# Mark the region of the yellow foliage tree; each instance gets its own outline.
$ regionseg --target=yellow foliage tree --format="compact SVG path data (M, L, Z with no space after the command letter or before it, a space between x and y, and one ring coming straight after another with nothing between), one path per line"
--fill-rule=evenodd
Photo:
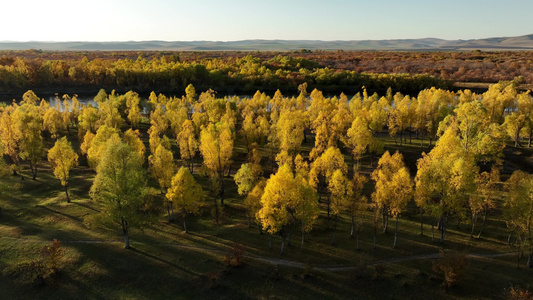
M468 206L468 199L470 195L475 189L475 175L479 172L472 155L467 155L461 146L461 143L455 128L450 126L444 133L438 141L436 145L427 155L423 153L422 158L418 160L417 167L417 174L415 178L416 189L415 194L415 200L421 210L421 214L427 209L430 214L438 219L438 226L441 231L440 241L443 243L446 231L447 221L450 217L455 216L462 218L465 214L464 208ZM421 232L423 227L421 221Z
M222 206L224 191L223 178L226 171L229 171L231 164L231 159L233 151L233 135L229 127L223 123L219 123L217 124L211 124L206 128L203 129L200 136L200 151L204 159L204 165L209 171L213 186L217 190L213 192L220 198Z
M170 187L172 178L176 168L174 162L173 153L164 146L160 144L156 149L156 151L148 157L149 165L149 171L152 176L158 181L160 188L162 194Z
M188 233L187 224L186 222L188 214L197 215L204 199L205 199L205 194L200 186L191 174L185 167L181 167L178 171L177 174L172 177L171 185L166 194L167 199L175 206L177 210L181 210L183 213L184 224L183 222L185 232Z
M187 119L183 122L182 126L182 130L177 134L177 143L180 150L180 157L186 161L190 172L193 173L194 169L194 165L193 160L199 147L197 137L196 139L194 128L192 121Z
M55 142L54 146L49 150L48 155L48 160L52 166L55 177L61 181L61 184L64 188L66 195L67 199L67 203L70 203L70 199L68 191L68 182L70 171L73 167L77 166L78 162L78 156L72 148L71 144L65 136Z
M387 232L388 222L388 216L396 217L396 222L395 237L393 247L395 247L397 239L398 221L401 213L405 208L408 202L412 197L412 193L413 185L407 168L404 163L402 155L397 151L392 157L387 150L378 162L378 166L373 172L371 177L375 184L375 190L372 194L372 203L382 215L383 221L383 232Z
M518 170L513 172L513 173L506 183L506 188L509 192L504 205L504 215L508 228L513 231L517 236L520 248L527 248L529 251L527 265L529 268L533 267L533 193L533 175Z
M123 138L122 138L124 142L130 146L130 147L141 159L144 163L145 157L146 148L140 137L140 133L138 129L134 130L130 128L124 133Z
M318 214L318 205L316 195L305 179L299 176L294 177L290 167L285 164L280 167L277 173L272 175L267 181L264 192L261 198L261 208L257 214L258 217L261 221L262 227L271 234L279 233L282 237L281 254L283 253L286 238L289 225L296 226L297 222L300 222L302 230L302 248L304 238L303 236L304 232L310 230Z
M85 138L91 141L86 144L84 139L84 144L88 145L87 150L87 158L89 166L94 170L96 170L98 165L110 142L111 141L120 141L119 133L117 129L103 125L97 130L96 135L86 134Z

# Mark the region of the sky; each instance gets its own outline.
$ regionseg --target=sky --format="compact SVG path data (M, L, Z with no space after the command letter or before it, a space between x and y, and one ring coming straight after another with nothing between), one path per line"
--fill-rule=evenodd
M100 0L83 1L69 0L6 0L0 7L0 41L140 41L153 40L176 41L233 41L251 39L312 40L371 40L425 38L430 37L445 39L471 39L506 36L519 36L533 33L533 0L372 0L268 0Z

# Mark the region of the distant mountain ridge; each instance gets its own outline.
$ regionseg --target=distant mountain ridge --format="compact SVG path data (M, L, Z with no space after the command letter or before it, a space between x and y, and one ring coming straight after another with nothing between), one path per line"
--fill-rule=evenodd
M293 51L302 49L315 50L423 50L440 50L444 51L463 50L533 50L533 34L515 37L502 37L466 40L446 40L434 38L378 40L357 40L347 41L343 40L335 41L307 40L249 40L222 42L218 41L142 41L114 42L27 42L0 41L0 50L21 50L36 49L54 51L88 51L92 50L109 51L132 50L187 51L219 51L232 50L253 51L257 50L264 51Z

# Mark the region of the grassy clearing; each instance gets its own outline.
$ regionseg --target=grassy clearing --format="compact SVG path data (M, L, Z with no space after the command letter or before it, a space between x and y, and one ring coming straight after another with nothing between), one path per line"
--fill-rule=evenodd
M2 215L0 219L0 270L17 263L34 259L42 247L57 237L67 251L65 267L54 281L38 288L30 288L14 284L11 277L2 274L0 282L3 299L54 299L59 298L118 299L131 298L140 299L191 298L214 299L281 298L285 299L386 298L435 299L445 298L478 299L504 298L504 290L511 285L525 287L532 283L531 271L517 267L517 255L488 258L469 258L469 266L465 275L454 288L445 291L441 288L442 278L431 269L434 259L420 258L416 256L439 253L440 249L451 249L472 254L495 254L515 251L507 243L507 231L501 217L501 204L489 214L482 238L470 239L470 223L450 223L445 243L441 244L432 239L431 218L424 216L424 235L420 236L420 217L415 205L411 204L400 220L398 246L392 249L394 227L392 222L388 233L377 233L377 249L373 248L373 228L370 211L364 215L357 251L356 239L349 237L350 221L346 215L340 215L335 245L331 244L332 231L326 228L325 209L306 240L304 251L299 250L301 236L296 228L292 241L283 256L279 256L280 238L272 235L272 248L268 249L268 236L259 234L257 226L248 227L242 200L230 178L226 179L226 194L223 223L218 231L210 214L212 200L206 202L202 215L189 219L190 234L184 234L180 218L169 223L163 213L158 222L140 230L134 230L131 235L132 250L124 250L120 230L94 226L88 221L100 208L88 195L95 173L82 165L73 171L70 191L73 203L67 204L64 193L48 166L43 163L40 167L37 181L15 177L5 178L3 183L7 186L1 197ZM388 151L400 149L412 171L422 151L428 151L427 140L422 148L415 138L412 145L397 146L391 138L382 136ZM507 148L504 175L517 168L528 169L532 150ZM243 244L245 254L242 267L227 266L226 259L235 243ZM244 158L243 149L237 147L237 158L232 170L236 171ZM362 172L371 173L370 157L364 157L361 164ZM209 182L199 175L195 175L206 190ZM335 271L326 271L324 267L340 267ZM303 147L310 150L311 140Z

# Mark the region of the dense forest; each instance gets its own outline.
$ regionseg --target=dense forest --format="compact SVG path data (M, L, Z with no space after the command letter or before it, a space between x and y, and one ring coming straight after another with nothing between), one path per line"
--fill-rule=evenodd
M520 78L520 83L533 83L531 52L404 52L340 51L252 52L241 51L197 52L120 51L116 52L49 52L37 50L21 51L1 51L0 56L0 94L20 94L29 89L51 94L57 89L79 93L96 93L100 88L115 89L124 93L131 89L146 94L152 91L178 95L191 83L199 89L205 90L209 88L225 94L250 93L260 90L272 93L278 89L291 95L301 83L307 83L310 88L317 88L326 93L355 93L365 86L369 91L384 94L388 88L407 94L416 94L421 90L433 87L451 89L456 82L470 82L493 83Z
M253 97L217 97L213 89L198 94L193 84L188 84L181 98L152 92L146 102L133 91L122 94L101 90L94 99L97 106L81 105L75 97L63 96L63 102L54 107L31 91L26 92L19 103L1 106L0 139L5 160L3 176L39 179L43 165L60 181L67 205L73 205L69 194L71 170L84 170L95 177L76 197L92 199L92 212L86 214L84 222L96 226L105 225L120 231L126 248L130 248L131 229L148 228L155 223L180 221L185 232L191 230L188 223L196 214L213 221L208 225L218 234L236 218L258 229L271 248L273 238L279 238L281 255L294 236L299 236L299 248L302 252L315 227L321 226L320 234L336 245L339 219L349 220L345 228L359 245L361 231L371 232L371 250L378 248L379 232L389 232L389 217L394 221L392 249L401 243L400 217L419 213L419 233L423 236L431 228L431 240L441 244L451 237L465 235L475 244L509 245L527 257L527 267L533 266L532 206L533 182L530 165L508 163L518 155L505 149L524 149L533 145L533 100L529 92L520 92L517 80L494 83L485 93L477 94L468 90L456 92L434 87L422 90L414 97L400 93L369 94L365 88L351 99L343 95L327 98L318 88L309 93L307 83L297 85L298 96L286 97L278 90L272 97L257 91ZM65 83L105 85L140 86L151 76L152 84L160 85L180 77L159 77L163 74L189 74L172 87L177 89L189 81L202 80L208 85L217 73L222 83L232 77L237 84L248 81L253 86L274 82L271 67L278 64L279 79L299 75L303 65L315 65L311 60L277 56L266 62L248 54L244 58L209 60L212 65L162 57L150 59L89 60L84 55L80 60L43 62L37 70L51 70L21 80L50 78L49 84ZM37 274L41 280L57 271L57 257L46 254L42 260L5 265L4 275L27 282L29 273ZM343 86L358 82L362 76L391 80L424 78L437 82L432 76L369 75L318 68L307 76L316 77L312 84L318 84L321 72L326 86L335 82L336 74L354 74L352 79L337 82ZM435 272L444 274L444 287L449 288L459 282L465 257L453 252L456 258L433 265ZM4 70L19 71L19 67L38 58L18 58L4 64ZM2 219L10 214L13 204L2 200ZM243 245L234 245L233 259L239 264ZM45 252L55 252L60 246L53 244ZM243 215L235 217L235 207L242 209ZM300 82L287 79L288 87ZM492 221L489 233L486 228L488 219ZM489 242L481 241L484 235L490 236ZM63 71L54 73L54 66Z

